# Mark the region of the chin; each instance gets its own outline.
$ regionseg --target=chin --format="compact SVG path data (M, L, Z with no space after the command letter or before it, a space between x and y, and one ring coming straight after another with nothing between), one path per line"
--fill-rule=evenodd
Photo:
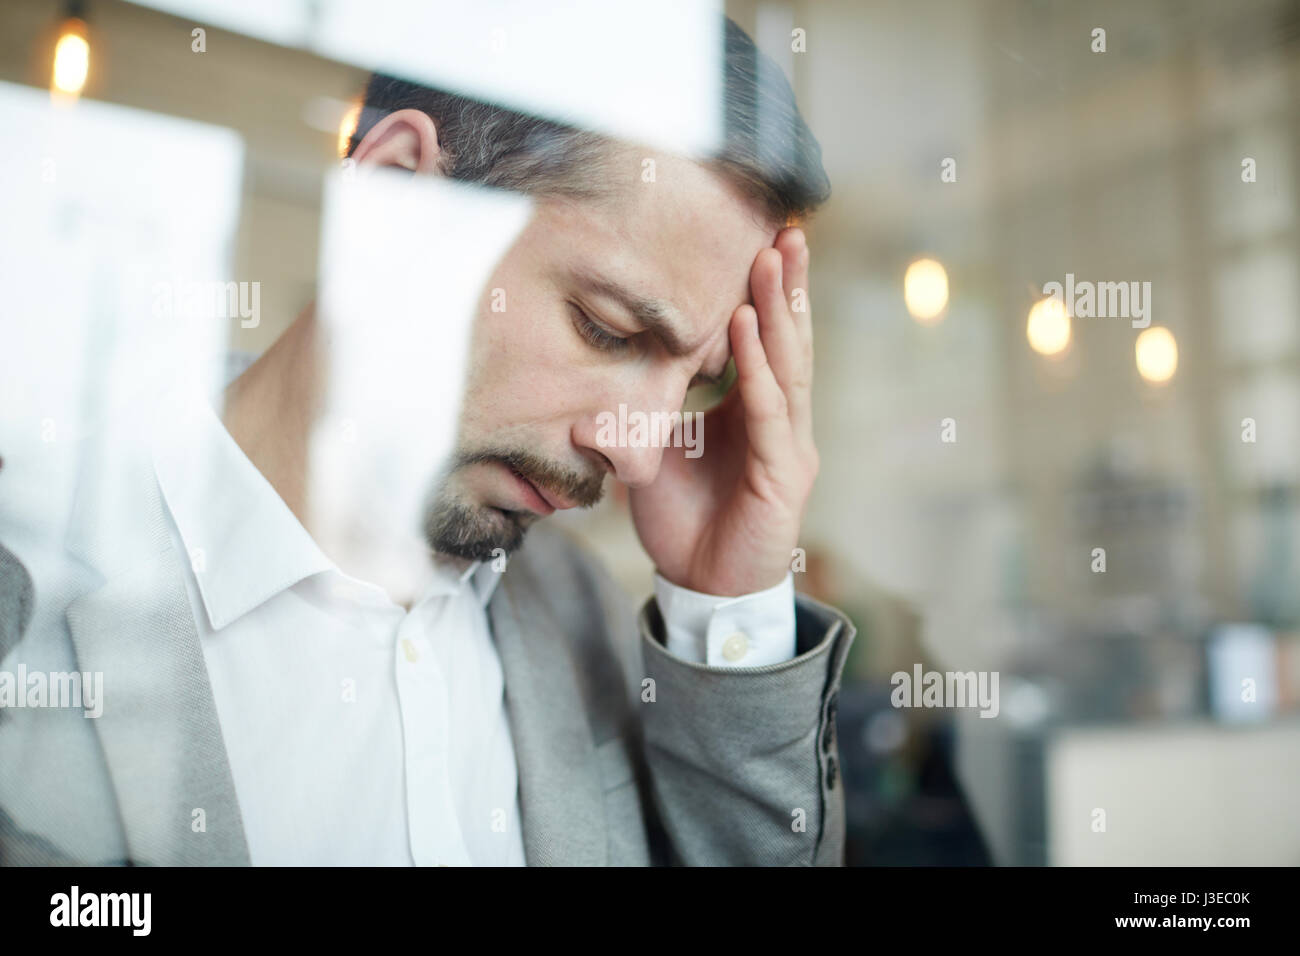
M507 511L484 504L468 504L461 501L436 501L429 510L425 522L425 534L428 545L436 552L471 560L490 560L504 554L511 554L521 546L526 532L537 516L527 512Z

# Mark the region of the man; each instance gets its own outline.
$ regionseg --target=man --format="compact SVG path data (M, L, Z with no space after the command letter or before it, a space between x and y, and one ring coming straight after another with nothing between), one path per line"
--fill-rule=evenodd
M812 332L806 297L809 252L797 221L828 194L816 147L779 72L729 20L726 31L727 144L721 156L700 160L658 155L654 189L640 180L642 149L377 75L349 151L358 167L446 177L529 193L535 213L486 283L511 297L505 314L481 305L475 321L455 457L431 487L424 530L431 556L416 591L370 567L358 577L318 544L308 463L328 333L311 307L226 392L223 414L183 402L145 442L120 434L102 439L65 522L77 569L35 575L38 614L19 648L1 665L104 675L103 716L16 708L0 726L0 861L172 864L841 864L845 823L834 730L838 680L854 631L842 614L794 595L790 562L818 464L811 423ZM561 533L534 526L553 511L597 502L608 474L628 487L637 535L656 568L655 595L637 614L602 571ZM737 383L706 420L707 449L698 460L660 443L611 443L600 435L601 414L614 410L679 411L691 385L720 380L731 357ZM757 136L759 102L790 135L773 144Z

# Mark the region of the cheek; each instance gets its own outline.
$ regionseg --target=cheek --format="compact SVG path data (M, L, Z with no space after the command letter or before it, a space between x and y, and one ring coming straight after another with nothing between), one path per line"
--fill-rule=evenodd
M483 429L495 429L562 417L578 392L574 386L577 356L572 353L573 345L560 317L521 307L511 308L508 300L505 312L484 311L480 313L471 341L464 414L465 421Z

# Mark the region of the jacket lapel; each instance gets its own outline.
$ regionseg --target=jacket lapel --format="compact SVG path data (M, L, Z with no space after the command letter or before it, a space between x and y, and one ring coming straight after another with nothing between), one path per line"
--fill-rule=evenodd
M602 866L607 860L606 821L599 766L576 672L571 641L550 614L525 569L512 566L489 602L490 627L502 661L508 714L517 761L526 862L531 866Z
M94 501L78 500L68 547L107 576L106 584L74 601L67 610L67 619L80 671L103 674L103 713L94 720L120 813L131 862L152 865L248 865L249 855L222 735L184 580L184 568L167 532L161 497L153 474L136 471L131 485L91 491Z

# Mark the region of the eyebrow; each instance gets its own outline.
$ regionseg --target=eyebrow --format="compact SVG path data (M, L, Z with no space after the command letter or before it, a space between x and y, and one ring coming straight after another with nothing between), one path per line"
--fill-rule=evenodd
M592 294L610 299L618 303L648 332L661 342L667 352L676 357L688 355L692 347L684 340L679 331L679 311L665 300L644 296L634 292L616 281L585 270L573 270L574 281ZM698 372L692 380L692 384L717 385L725 373L725 367L722 373L712 374Z

